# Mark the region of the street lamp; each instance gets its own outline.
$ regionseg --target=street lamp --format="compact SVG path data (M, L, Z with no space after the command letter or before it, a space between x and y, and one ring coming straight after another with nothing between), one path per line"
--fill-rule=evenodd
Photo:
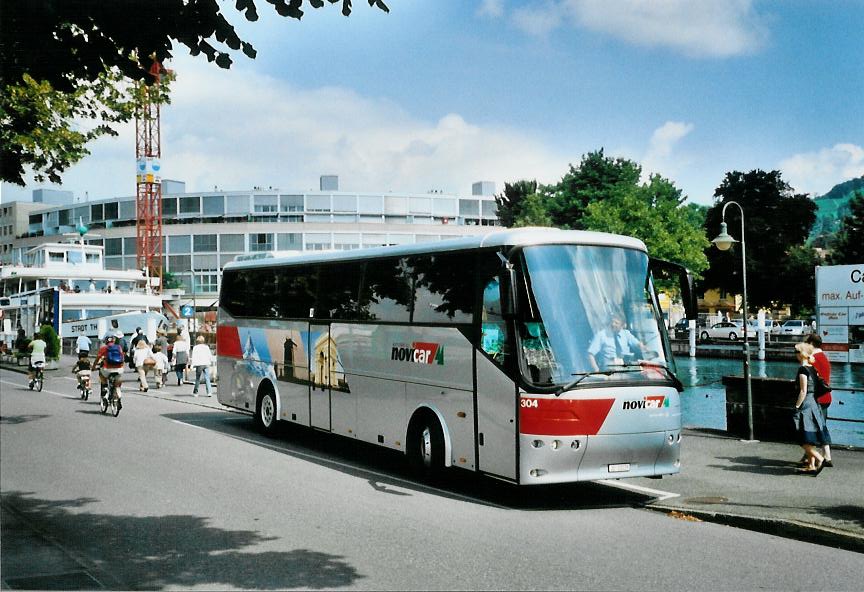
M712 242L720 251L727 251L736 241L727 231L727 225L725 221L725 213L728 206L734 204L741 212L741 242L743 291L742 296L743 316L744 360L743 370L746 387L747 403L748 434L750 442L754 442L753 413L752 393L750 371L750 355L748 339L747 298L746 259L746 249L744 235L744 212L742 206L734 201L729 201L724 206L721 212L722 219L720 233Z

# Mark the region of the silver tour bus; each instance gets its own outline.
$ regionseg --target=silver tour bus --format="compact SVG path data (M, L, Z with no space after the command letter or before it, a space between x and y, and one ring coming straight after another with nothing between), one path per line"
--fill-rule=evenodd
M217 341L220 404L251 412L260 430L271 434L280 420L405 452L411 464L428 477L454 466L525 485L670 474L680 471L681 410L678 379L654 285L659 274L673 272L688 306L688 317L693 318L690 274L676 265L650 261L644 244L637 239L602 233L529 228L423 244L289 255L263 253L239 258L224 267L219 306Z

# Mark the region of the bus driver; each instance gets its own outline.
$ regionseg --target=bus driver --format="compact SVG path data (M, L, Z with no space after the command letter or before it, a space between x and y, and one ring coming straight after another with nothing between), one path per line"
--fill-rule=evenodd
M608 328L604 328L594 336L588 349L588 358L594 372L604 371L611 366L620 366L633 359L636 354L636 350L644 351L645 347L624 325L623 321L619 315L613 315Z

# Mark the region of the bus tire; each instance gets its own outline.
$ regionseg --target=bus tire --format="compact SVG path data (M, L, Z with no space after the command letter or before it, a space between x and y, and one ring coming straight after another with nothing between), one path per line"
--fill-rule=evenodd
M277 418L277 410L275 394L273 387L266 383L259 388L255 414L255 423L259 431L266 435L272 436L276 432Z
M443 431L437 418L430 412L418 414L411 423L407 440L407 453L409 465L414 473L423 480L432 481L441 477L445 469L444 458L445 447Z

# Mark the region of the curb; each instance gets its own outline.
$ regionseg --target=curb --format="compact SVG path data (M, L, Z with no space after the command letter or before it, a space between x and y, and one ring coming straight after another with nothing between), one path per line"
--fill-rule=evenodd
M728 513L699 510L681 506L653 506L647 503L644 508L669 515L676 513L694 517L704 521L781 537L864 554L864 537L850 532L805 522L790 520L758 517Z

